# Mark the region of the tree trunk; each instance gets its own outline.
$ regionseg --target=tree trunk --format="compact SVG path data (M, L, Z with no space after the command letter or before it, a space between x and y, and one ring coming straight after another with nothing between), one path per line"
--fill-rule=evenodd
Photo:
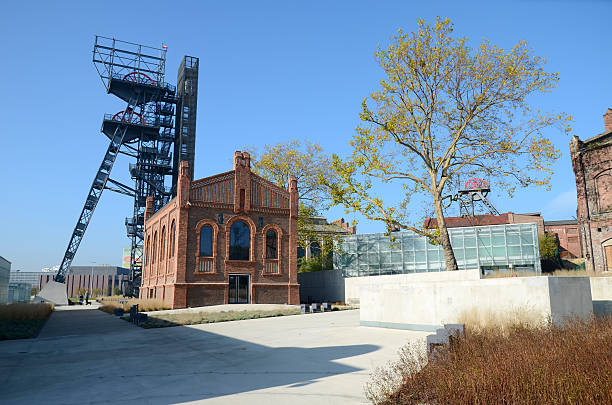
M436 215L438 230L439 228L440 234L439 238L444 252L446 271L454 270L458 270L458 266L456 260L451 244L450 239L446 225L441 203L441 198L434 198L434 207Z

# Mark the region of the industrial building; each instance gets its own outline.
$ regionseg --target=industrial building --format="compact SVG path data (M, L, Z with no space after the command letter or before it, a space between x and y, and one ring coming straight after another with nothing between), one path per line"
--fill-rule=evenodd
M174 308L240 303L275 303L299 304L299 286L297 282L297 180L291 176L288 191L251 172L249 153L235 152L233 170L191 182L188 162L181 162L176 198L155 213L152 200L148 199L145 214L145 260L140 297L162 299Z
M578 209L577 214L578 228L582 251L585 257L587 270L598 272L612 271L612 109L608 108L604 116L605 132L583 141L577 136L572 137L570 144L571 158L576 181Z
M68 273L65 278L66 289L68 297L78 297L82 291L88 291L95 296L103 296L120 295L125 293L129 279L130 270L121 267L101 265L102 266L71 266ZM40 290L51 280L53 280L53 274L45 273L38 276L36 288Z
M8 301L8 295L10 274L11 262L0 256L0 304L6 304Z
M429 243L427 238L411 232L394 232L395 242L383 233L351 235L345 237L341 247L342 253L334 252L334 268L342 271L343 277L352 277L429 272L436 272L446 270L442 246ZM508 270L541 272L538 233L538 225L534 223L522 223L469 227L449 228L448 231L459 269L471 269L478 268L484 274L494 271L503 271Z

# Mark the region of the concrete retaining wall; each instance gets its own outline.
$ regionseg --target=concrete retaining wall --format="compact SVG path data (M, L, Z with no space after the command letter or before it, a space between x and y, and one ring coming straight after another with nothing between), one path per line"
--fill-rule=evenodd
M409 278L379 281L361 285L360 290L360 319L362 325L405 329L435 331L444 324L460 323L462 315L468 314L481 310L501 318L514 313L523 313L541 319L551 318L557 325L569 317L587 318L592 315L593 309L589 277L530 277L466 280L443 280L437 275L429 279L413 280ZM444 272L445 274L462 273L463 272Z
M590 279L591 291L593 303L593 311L596 316L612 316L612 277L591 277Z
M479 269L474 269L470 270L446 271L388 275L357 277L350 277L345 279L345 302L349 304L360 304L360 288L363 286L372 286L386 284L403 284L419 282L449 281L476 280L480 280L480 273Z

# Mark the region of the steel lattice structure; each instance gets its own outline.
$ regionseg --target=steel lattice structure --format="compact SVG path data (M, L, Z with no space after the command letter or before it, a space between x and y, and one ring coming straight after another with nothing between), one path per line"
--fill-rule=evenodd
M155 48L104 37L96 36L93 52L93 62L107 92L127 103L125 109L117 113L104 115L101 131L109 138L110 144L95 177L76 225L74 229L55 280L63 282L103 191L107 189L134 197L133 213L124 220L128 236L131 240L130 293L135 295L140 284L142 263L142 250L144 242L144 214L146 197L153 196L155 212L167 203L173 194L172 188L165 185L165 176L174 176L180 160L187 160L193 168L195 137L195 120L197 93L198 59L186 56L179 70L179 78L188 77L188 81L179 82L183 87L177 96L176 87L165 82L166 47ZM129 163L129 171L134 183L133 188L110 178L111 171L117 157L120 153L135 159L135 163ZM175 133L175 112L179 125ZM181 106L181 111L175 111L177 103ZM173 160L172 150L173 144L175 152ZM187 106L186 115L183 106ZM183 134L182 138L174 134ZM176 150L185 152L176 154Z

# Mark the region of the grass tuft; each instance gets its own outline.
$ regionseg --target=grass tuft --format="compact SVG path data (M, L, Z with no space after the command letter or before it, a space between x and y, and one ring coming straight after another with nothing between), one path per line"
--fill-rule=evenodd
M521 324L507 325L505 331L494 327L485 327L480 329L466 328L465 336L454 341L449 347L440 349L435 355L428 358L423 347L409 346L403 348L397 361L384 368L376 370L366 388L366 395L373 404L495 404L499 403L518 404L597 404L612 403L612 317L600 319L593 318L587 321L574 320L560 327L547 323L534 327Z
M170 309L170 305L161 300L149 299L141 299L118 297L115 296L111 297L102 297L97 300L102 304L98 309L113 315L115 308L123 308L126 312L130 310L131 306L138 304L139 312L144 312L165 310ZM120 303L119 300L127 300L127 303Z
M0 305L0 340L29 338L35 336L52 312L54 307L52 303L13 303L9 304Z

